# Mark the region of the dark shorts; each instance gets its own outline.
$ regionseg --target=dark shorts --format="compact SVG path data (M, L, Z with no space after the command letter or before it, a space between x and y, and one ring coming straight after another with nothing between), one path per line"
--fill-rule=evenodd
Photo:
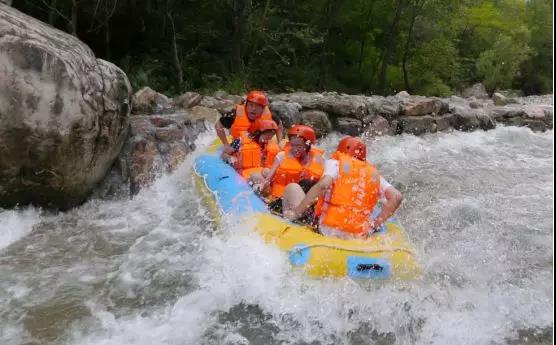
M317 229L318 223L318 219L314 213L314 205L306 211L304 213L301 217L294 221L294 223L297 223L310 226ZM268 207L271 213L281 216L283 215L282 202L282 197L269 203Z

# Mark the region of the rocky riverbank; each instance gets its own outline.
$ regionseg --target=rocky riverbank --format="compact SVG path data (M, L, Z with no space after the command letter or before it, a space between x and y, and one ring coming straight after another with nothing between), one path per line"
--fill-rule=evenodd
M416 135L441 131L457 130L470 131L479 129L486 130L494 128L497 124L521 126L525 126L537 131L544 131L553 127L553 95L508 98L501 93L496 93L490 98L480 83L461 93L469 97L454 96L443 98L411 95L404 91L392 96L377 96L351 95L334 92L315 93L301 92L282 94L268 94L271 101L271 110L280 117L287 127L295 123L309 124L315 127L320 137L334 130L353 135L410 133ZM235 104L241 101L241 97L220 91L212 95L201 95L190 91L172 100L148 88L144 88L133 96L132 112L157 114L172 113L178 111L189 111L199 118L206 118L212 120L219 114L232 109Z
M467 131L492 129L499 125L525 126L537 131L544 131L553 127L553 95L510 98L496 92L491 99L482 85L476 84L461 94L468 97L453 96L446 98L429 97L410 95L405 91L389 97L375 96L351 95L332 92L317 93L299 92L283 94L269 94L271 111L280 117L286 127L299 123L311 125L320 137L334 131L367 137L407 133L416 135L455 130ZM171 171L194 146L193 141L199 130L215 122L219 115L233 109L236 104L242 101L242 97L219 91L211 95L203 95L190 91L172 99L147 87L136 92L132 99L132 104L131 133L120 157L121 166L128 167L119 174L129 181L132 193L147 185L159 174Z

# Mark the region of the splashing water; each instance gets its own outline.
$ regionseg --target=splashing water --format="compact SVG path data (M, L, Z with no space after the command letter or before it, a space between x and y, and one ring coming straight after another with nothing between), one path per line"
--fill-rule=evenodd
M112 201L93 200L66 213L52 214L38 209L0 210L0 344L119 344L547 344L552 342L553 219L553 132L535 133L523 128L502 127L488 132L450 133L416 137L407 135L381 138L369 144L369 160L375 163L384 176L404 193L405 200L399 216L418 251L425 275L422 281L403 283L362 283L349 280L313 280L290 266L284 252L266 244L247 228L225 223L220 232L195 191L191 170L193 159L214 138L214 132L201 135L197 150L174 174L164 177L132 199ZM332 134L321 142L330 154L340 136Z

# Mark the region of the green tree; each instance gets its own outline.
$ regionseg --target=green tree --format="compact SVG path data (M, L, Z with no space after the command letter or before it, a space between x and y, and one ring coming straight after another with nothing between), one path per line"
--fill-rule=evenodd
M527 59L530 51L529 47L523 43L514 41L509 37L504 35L500 35L495 42L492 48L481 53L477 62L477 68L479 73L484 79L484 83L487 91L492 92L498 89L506 89L511 87L514 79L518 76L520 64Z

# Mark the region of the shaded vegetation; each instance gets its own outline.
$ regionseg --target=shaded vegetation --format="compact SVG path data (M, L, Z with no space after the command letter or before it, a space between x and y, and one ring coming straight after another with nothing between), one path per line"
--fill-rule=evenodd
M89 45L98 56L113 62L125 70L135 88L147 85L171 95L194 89L203 91L221 89L236 93L251 87L277 91L299 90L334 90L356 93L388 94L403 90L426 95L447 95L476 82L483 82L489 91L512 88L531 94L552 92L552 1L544 0L277 0L15 0L13 4L16 8L77 36Z

